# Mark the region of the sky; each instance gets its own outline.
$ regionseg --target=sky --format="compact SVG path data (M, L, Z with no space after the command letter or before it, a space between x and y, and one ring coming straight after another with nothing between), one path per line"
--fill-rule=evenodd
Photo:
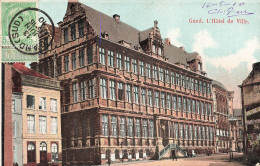
M110 16L114 14L119 14L121 21L130 25L141 31L149 28L153 26L156 19L163 38L170 38L171 43L179 47L183 46L187 52L198 52L203 61L203 68L206 72L208 77L221 82L229 90L235 92L234 103L234 108L241 108L240 90L238 87L248 75L252 69L252 64L260 61L260 1L258 0L178 0L94 0L80 0L82 3ZM39 4L39 8L49 14L56 26L58 22L63 20L67 7L67 0L51 2L48 0L41 0ZM224 23L207 23L207 19L216 19L224 20ZM202 20L204 23L189 23L190 18L192 20ZM246 20L248 24L239 24L236 19ZM229 18L234 23L228 23Z

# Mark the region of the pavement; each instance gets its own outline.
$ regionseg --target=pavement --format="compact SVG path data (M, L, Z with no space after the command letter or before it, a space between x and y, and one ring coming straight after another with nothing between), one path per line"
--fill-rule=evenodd
M111 164L113 166L126 166L124 165L131 166L242 166L242 163L232 160L232 162L230 162L230 154L222 153L220 154L213 154L209 156L200 156L189 158L179 158L177 161L168 159L162 160L150 160L138 161L121 163ZM234 152L233 154L233 158L236 159L241 158L243 155L243 153L238 153Z

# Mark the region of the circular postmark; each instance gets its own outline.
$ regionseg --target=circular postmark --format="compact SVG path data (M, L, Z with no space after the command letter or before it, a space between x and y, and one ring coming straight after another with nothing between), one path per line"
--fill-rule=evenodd
M11 44L13 45L15 49L22 53L30 55L34 55L39 53L50 46L53 41L53 40L55 33L55 29L53 21L47 13L37 8L27 8L20 11L16 14L15 15L10 22L8 29L8 33ZM43 47L39 44L39 40L38 37L41 33L43 29L42 30L42 25L50 22L51 24L51 39L44 41L44 47ZM39 11L38 15L35 14Z

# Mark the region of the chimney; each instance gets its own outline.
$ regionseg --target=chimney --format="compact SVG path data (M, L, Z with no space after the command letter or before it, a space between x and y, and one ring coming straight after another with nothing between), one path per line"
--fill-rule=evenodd
M172 43L170 43L170 38L165 38L165 44L167 44L168 46Z
M158 21L156 19L154 22L154 28L157 28L158 24Z
M185 49L182 45L181 47L178 47L183 51L185 51Z
M120 21L120 15L116 14L114 14L113 17L115 20L115 21L119 23Z

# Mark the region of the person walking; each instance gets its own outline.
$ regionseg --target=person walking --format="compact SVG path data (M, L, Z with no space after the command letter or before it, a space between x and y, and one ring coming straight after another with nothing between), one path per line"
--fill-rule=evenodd
M176 150L172 150L172 158L174 162L174 158L177 162L177 157Z

